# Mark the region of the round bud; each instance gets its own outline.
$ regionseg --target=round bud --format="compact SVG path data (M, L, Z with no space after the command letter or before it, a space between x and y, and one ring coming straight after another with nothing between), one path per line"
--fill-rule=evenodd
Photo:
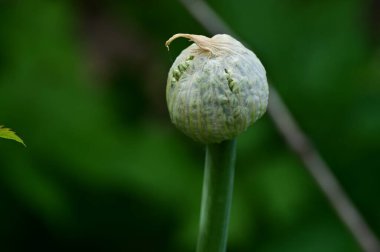
M183 34L176 34L165 43L167 47L175 38L184 37L196 42L183 51L176 59L169 71L166 90L167 104L172 122L187 135L199 142L206 143L216 143L233 138L244 131L265 113L268 101L268 86L265 69L254 53L243 46L240 42L228 35L224 34L216 35L211 38L199 35Z

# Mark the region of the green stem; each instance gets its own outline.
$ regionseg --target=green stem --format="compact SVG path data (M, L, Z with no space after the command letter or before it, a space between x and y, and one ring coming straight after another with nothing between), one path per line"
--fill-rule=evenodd
M236 150L236 141L234 138L233 140L225 141L219 144L213 144L207 145L203 187L201 210L200 225L197 248L197 252L225 252L226 250L228 231L229 216L231 204L233 188L234 173Z

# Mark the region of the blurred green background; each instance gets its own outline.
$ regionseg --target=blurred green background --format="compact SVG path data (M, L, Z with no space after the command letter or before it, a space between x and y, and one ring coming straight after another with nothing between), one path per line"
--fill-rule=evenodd
M194 251L198 226L204 154L204 147L181 134L170 122L165 101L166 74L176 55L189 44L185 39L176 41L168 54L164 44L167 38L178 32L208 34L178 2L173 0L153 1L94 1L2 0L0 4L0 123L12 128L24 139L28 147L6 140L0 140L0 251L23 251L30 249L57 251L71 251L78 248L87 251ZM302 128L311 138L345 189L375 232L380 236L380 45L380 3L374 0L235 0L207 1L261 59L272 82L278 89ZM299 160L288 148L267 115L238 138L237 170L230 228L229 251L290 252L354 252L360 250L350 234L339 220Z

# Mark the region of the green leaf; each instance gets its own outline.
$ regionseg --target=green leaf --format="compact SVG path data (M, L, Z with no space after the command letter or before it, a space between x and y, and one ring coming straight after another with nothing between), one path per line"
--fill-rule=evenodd
M26 146L22 139L16 135L16 133L12 131L12 130L8 128L4 128L4 126L0 125L0 138L2 138L14 140L22 144L26 147Z

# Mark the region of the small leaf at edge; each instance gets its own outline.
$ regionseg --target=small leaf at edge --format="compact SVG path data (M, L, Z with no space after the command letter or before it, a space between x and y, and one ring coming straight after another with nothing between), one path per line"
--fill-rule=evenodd
M12 131L12 130L8 128L4 128L4 126L0 125L0 138L2 138L14 140L22 144L26 147L26 146L22 139L16 135L16 133Z

